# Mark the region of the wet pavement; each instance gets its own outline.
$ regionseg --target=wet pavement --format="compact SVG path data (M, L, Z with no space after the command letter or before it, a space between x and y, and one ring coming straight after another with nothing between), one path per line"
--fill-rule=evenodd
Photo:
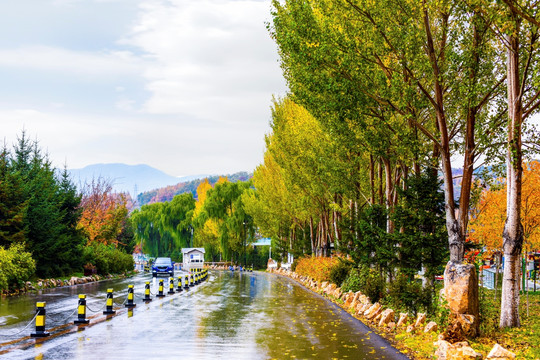
M381 338L337 306L287 278L261 272L247 273L217 271L211 272L208 280L185 291L159 298L152 295L153 301L146 304L142 301L145 280L152 283L152 292L157 293L157 281L146 273L129 279L104 281L72 287L52 289L29 295L0 299L0 358L27 359L173 359L406 359ZM34 329L34 325L23 329L34 318L36 301L46 301L46 328L51 334L49 338L33 339L28 336ZM77 296L81 293L87 294L89 326L72 326L76 318ZM114 288L116 314L108 317L102 314L107 288ZM126 297L128 284L134 284L136 307L129 311L122 304ZM168 281L165 277L165 294L168 289ZM21 332L19 336L8 337L16 332Z

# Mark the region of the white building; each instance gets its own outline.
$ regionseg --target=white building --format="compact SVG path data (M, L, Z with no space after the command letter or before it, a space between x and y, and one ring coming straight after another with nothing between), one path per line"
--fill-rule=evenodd
M182 269L187 271L191 271L191 269L197 268L202 269L204 265L204 260L205 248L183 248L182 250L183 260Z

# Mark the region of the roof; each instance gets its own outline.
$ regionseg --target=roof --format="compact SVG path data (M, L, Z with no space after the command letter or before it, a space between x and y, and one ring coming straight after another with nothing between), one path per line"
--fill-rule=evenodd
M271 246L271 238L260 238L255 242L251 245L256 246Z
M205 249L203 248L182 248L182 254L191 253L189 252L198 251L203 253L203 254L205 253Z

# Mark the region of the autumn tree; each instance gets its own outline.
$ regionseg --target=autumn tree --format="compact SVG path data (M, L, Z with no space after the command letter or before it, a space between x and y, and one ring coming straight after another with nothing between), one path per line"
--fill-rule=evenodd
M114 193L111 181L100 177L91 181L85 185L82 191L83 196L81 202L82 215L78 224L79 229L85 232L89 243L96 242L118 246L118 238L123 231L123 227L128 216L127 201L127 195L122 193Z
M502 250L503 246L503 242L500 236L504 228L506 217L506 204L507 188L505 179L499 179L492 187L484 189L477 205L471 215L471 227L470 238L475 242L483 245L489 250ZM523 164L522 201L521 205L522 213L521 219L523 226L524 245L530 250L535 250L540 249L540 163L536 161Z

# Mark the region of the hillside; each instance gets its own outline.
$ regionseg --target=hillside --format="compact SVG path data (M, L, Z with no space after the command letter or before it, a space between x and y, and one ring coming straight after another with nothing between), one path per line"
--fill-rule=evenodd
M197 188L203 179L194 179L196 180L187 181L173 185L164 187L141 193L138 195L137 200L140 206L152 203L170 201L176 195L183 193L191 192L196 198L196 192ZM246 172L240 172L224 176L231 182L242 181L248 181L253 175ZM220 176L215 175L206 177L213 186L217 182Z

